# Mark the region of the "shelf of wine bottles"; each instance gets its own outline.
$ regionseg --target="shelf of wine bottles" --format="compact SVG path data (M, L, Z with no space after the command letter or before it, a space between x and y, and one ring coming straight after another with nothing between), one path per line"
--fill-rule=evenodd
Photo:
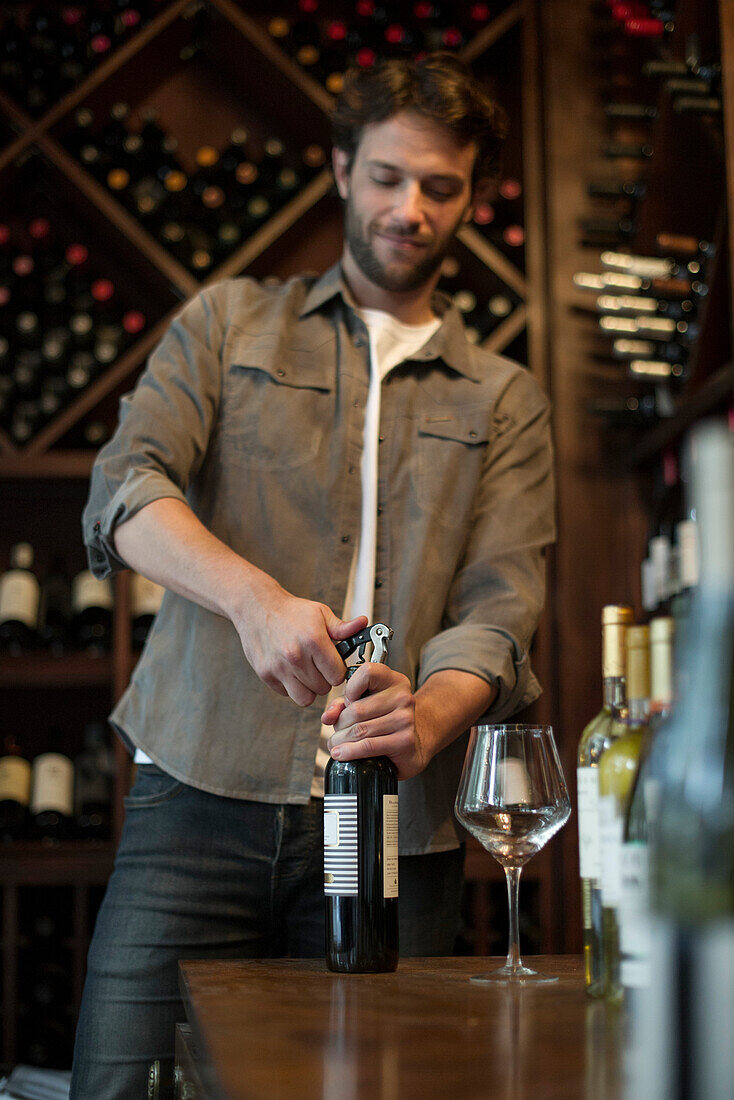
M85 79L87 75L160 12L167 0L111 0L93 5L12 3L4 4L0 13L0 86L6 93L34 117L42 115Z
M688 393L723 362L719 350L712 348L708 330L720 323L717 307L710 304L720 292L721 276L716 254L724 244L720 213L725 195L719 51L715 20L694 36L675 3L649 2L597 4L593 24L593 43L601 68L599 111L606 127L602 152L609 166L607 175L587 180L588 211L579 218L579 243L596 254L595 262L575 276L576 287L585 293L578 306L596 315L597 343L593 359L595 373L609 383L588 402L588 410L610 427L642 428L676 416ZM697 178L696 188L683 183L682 164Z
M54 659L66 658L67 671L61 675L68 675L68 657L75 658L77 674L72 680L96 682L104 678L106 664L98 674L94 666L100 658L109 657L112 649L114 597L112 582L108 579L99 580L87 568L69 578L60 557L53 558L41 580L34 571L34 552L31 543L23 542L12 546L7 569L0 576L0 682L5 670L17 685L22 682L17 667L17 658L32 659L26 670L30 682L38 675L48 682L60 682L54 671ZM130 643L133 650L142 649L163 597L163 588L137 574L132 574Z
M53 880L40 887L12 882L4 875L3 903L12 905L17 914L17 934L12 945L2 941L3 954L12 959L11 973L3 971L3 994L8 997L12 994L17 1007L17 1017L7 1014L3 1037L5 1056L29 1065L61 1069L70 1067L74 1033L81 995L80 964L83 968L91 931L103 893L102 875L106 874L111 856L105 855L95 871L90 863L88 883L82 888L60 885Z
M327 163L324 146L311 142L300 148L285 143L278 135L254 131L248 121L233 128L223 149L206 143L191 152L180 150L177 135L162 128L153 109L144 111L138 129L132 127L129 102L114 102L106 116L98 120L94 111L86 106L75 111L73 127L64 135L64 144L83 166L135 219L193 275L203 279L282 208Z
M420 0L408 0L387 4L371 0L353 0L348 5L308 0L299 0L294 14L292 7L278 6L263 21L272 40L312 78L334 96L341 91L345 70L351 66L369 70L382 59L399 58L436 50L459 51L464 47L510 4L504 2L488 4L478 0L464 0L451 4Z
M0 426L18 448L27 445L35 435L72 405L119 360L176 301L166 288L155 289L156 275L149 270L147 287L143 275L136 288L130 277L125 250L115 250L112 238L103 246L90 213L78 207L79 198L45 158L31 151L15 164L2 183L17 188L15 201L6 207L7 218L0 226Z
M90 176L196 279L205 279L295 197L325 165L329 126L317 106L306 101L296 115L287 108L297 90L259 53L245 35L225 20L214 5L191 4L142 49L136 59L137 80L132 86L124 70L116 73L59 123L53 134ZM191 99L199 100L195 115L184 108ZM262 86L271 87L273 95L263 104ZM210 112L200 110L208 102Z
M5 736L4 754L0 759L0 840L5 843L36 839L46 844L75 839L110 840L112 835L112 801L115 767L108 724L103 721L87 722L81 733L82 748L71 757L66 751L66 739L61 731L50 731L46 738L48 749L28 760L21 745L10 733Z

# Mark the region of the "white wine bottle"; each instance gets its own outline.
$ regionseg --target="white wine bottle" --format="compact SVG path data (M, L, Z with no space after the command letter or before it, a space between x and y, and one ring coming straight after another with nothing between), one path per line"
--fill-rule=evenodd
M28 833L28 812L31 784L31 764L23 755L20 746L9 735L5 740L5 753L0 759L0 841L8 841L21 839Z
M649 867L647 833L647 800L654 796L654 788L649 785L649 762L653 743L659 735L664 736L665 725L671 717L674 693L673 654L674 618L660 615L650 622L650 710L647 731L643 737L639 762L625 823L621 870L622 878L621 899L618 914L620 942L620 981L627 997L631 990L649 985L650 978L650 952L648 910L649 902Z
M686 668L673 718L651 748L649 772L656 796L646 804L650 865L651 982L631 1004L630 1098L636 1100L723 1100L734 1095L734 1045L731 1038L732 996L734 985L734 674L734 442L724 421L700 425L690 438L692 496L696 507L700 555L700 581L692 600L679 663Z
M620 732L603 754L599 764L599 812L602 868L601 875L604 975L604 997L611 1002L620 1002L622 994L619 972L619 932L617 911L621 901L623 832L629 801L637 770L642 741L646 732L649 703L649 627L633 626L627 629L627 678L628 710L624 719L619 719Z
M40 584L32 570L34 557L32 545L26 542L17 544L11 549L10 568L0 577L0 648L12 653L18 654L34 648L37 638L38 615L40 595Z
M35 757L33 764L30 808L34 835L47 839L66 839L71 835L73 827L74 805L74 766L68 756L55 752L47 752Z
M613 721L619 716L626 703L625 632L634 619L630 606L606 605L602 613L602 673L604 689L604 702L601 711L587 724L580 738L577 761L577 783L580 872L582 895L585 985L590 995L601 996L603 992L602 916L600 886L600 848L598 814L599 787L598 782L598 764L602 754L611 742Z
M326 962L329 970L346 973L366 973L394 971L398 963L398 792L397 771L391 760L385 756L350 761L328 760L324 777L324 888L326 899ZM393 633L382 624L376 624L336 647L345 657L359 645L361 657L369 640L375 645L372 661L381 662L387 658L387 642Z

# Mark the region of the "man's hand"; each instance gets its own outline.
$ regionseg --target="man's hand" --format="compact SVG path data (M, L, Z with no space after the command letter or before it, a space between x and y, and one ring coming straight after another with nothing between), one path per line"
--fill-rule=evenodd
M421 772L435 755L483 715L496 697L497 687L474 675L458 670L441 670L431 675L414 694L406 677L383 664L365 663L347 682L343 697L330 704L321 716L323 724L335 727L329 745L332 756L340 760L354 760L366 757L386 755L396 764L399 780L407 779Z
M317 696L324 695L345 679L345 664L335 648L335 642L346 639L368 625L365 615L345 623L327 605L293 596L263 573L260 583L254 588L245 608L233 621L240 637L245 657L261 680L278 694L289 697L300 706L309 706Z
M343 697L331 703L322 715L322 722L335 728L328 745L333 757L340 760L353 760L375 756L388 756L396 766L399 779L407 779L423 770L430 758L421 744L416 728L416 701L407 677L383 664L367 662L358 669L347 682Z

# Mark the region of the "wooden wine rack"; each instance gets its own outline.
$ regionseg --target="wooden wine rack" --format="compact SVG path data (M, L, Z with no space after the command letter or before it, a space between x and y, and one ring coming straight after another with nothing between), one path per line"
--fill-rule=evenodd
M503 0L492 6L493 18L459 51L508 109L511 119L505 170L523 180L526 259L522 268L470 226L462 229L457 247L463 268L480 289L484 271L510 287L516 307L486 342L491 350L521 358L553 399L557 462L559 543L548 555L548 604L533 649L533 663L545 691L532 716L554 725L569 786L574 789L575 748L581 728L598 707L599 683L598 614L602 602L636 598L636 569L644 536L646 471L611 463L596 426L583 415L589 353L588 328L577 313L571 275L598 259L577 244L585 181L610 171L597 155L604 126L594 86L599 60L589 53L592 0ZM289 276L307 268L325 270L341 252L341 215L327 167L202 281L173 258L65 149L64 141L80 104L103 113L116 100L127 99L135 115L152 106L188 152L205 141L220 146L244 116L267 122L286 139L304 136L328 147L331 96L293 61L266 32L272 14L292 14L295 4L212 0L198 6L212 22L218 66L196 72L176 62L192 0L173 0L42 117L35 119L0 90L0 192L12 207L19 162L32 150L42 158L60 200L127 272L121 282L135 294L143 284L153 309L148 330L124 355L22 449L0 431L0 496L5 512L0 560L6 561L10 544L27 537L37 547L39 568L46 567L54 543L81 569L83 560L78 524L94 454L69 448L64 437L90 413L114 409L120 394L133 385L152 348L185 301L207 283L239 274ZM20 726L30 750L42 751L51 710L60 718L73 750L83 718L107 713L128 682L134 659L130 646L128 576L116 578L115 642L110 660L94 663L78 657L0 659L0 683L9 727ZM13 959L18 944L17 891L29 883L70 883L83 892L110 872L112 845L97 851L91 872L89 850L82 842L65 846L62 859L25 846L3 851L3 1009L7 1022L16 1018ZM542 951L579 949L579 915L575 818L561 835L525 872L540 896ZM730 86L734 39L733 3L718 0L726 96L724 123L728 193L734 188L734 117ZM474 887L478 948L488 943L481 917L488 882L499 882L501 870L482 850L471 848L466 873ZM675 192L662 183L650 208L650 227L679 229ZM716 381L701 380L715 394L697 405L696 416L727 403L731 378L723 361ZM681 20L691 28L708 28L713 7L705 0L680 0ZM115 821L119 836L130 759L119 745ZM728 340L728 317L710 317L710 336ZM89 923L78 900L75 943L88 939ZM15 1059L15 1027L5 1025L4 1061ZM659 440L636 441L639 461L656 453ZM697 165L680 164L681 186L696 182ZM74 988L82 988L84 950L76 950ZM728 304L729 253L725 253L721 281ZM15 861L35 850L22 875Z

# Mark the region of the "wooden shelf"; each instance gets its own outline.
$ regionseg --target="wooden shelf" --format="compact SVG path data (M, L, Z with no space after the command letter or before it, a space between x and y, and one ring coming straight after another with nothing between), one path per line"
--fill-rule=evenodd
M9 886L85 884L105 884L111 872L114 858L114 849L112 841L84 840L46 841L38 840L24 840L0 844L0 879L5 887Z
M37 687L59 687L71 689L111 685L113 672L113 661L111 656L94 656L73 652L58 656L41 653L29 653L16 656L4 654L0 656L0 688L29 689Z
M638 466L660 455L665 448L678 441L693 424L704 417L720 410L734 401L734 363L729 363L719 369L706 380L696 392L690 395L676 414L644 432L641 436L636 438L629 452L629 462L631 466Z
M79 479L88 480L97 453L91 450L49 450L43 453L29 455L14 448L9 452L3 452L0 447L0 479L53 479L66 480Z

